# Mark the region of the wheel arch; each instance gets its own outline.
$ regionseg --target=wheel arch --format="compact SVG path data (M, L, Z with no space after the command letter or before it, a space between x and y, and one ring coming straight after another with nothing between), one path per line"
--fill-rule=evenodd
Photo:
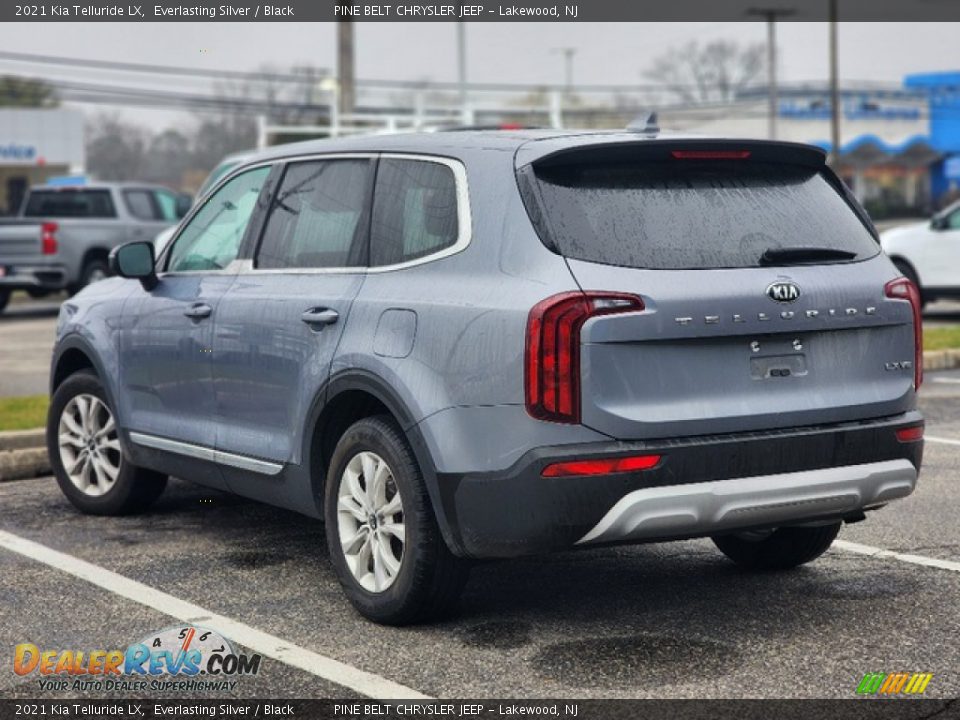
M109 378L99 358L90 345L78 336L69 336L58 344L51 362L50 383L50 393L51 397L62 383L71 375L83 369L92 369L103 385L106 394L115 414L117 410L114 393Z
M304 468L308 469L312 495L322 517L323 494L330 457L343 432L357 420L375 415L387 414L395 420L413 452L421 471L431 502L434 514L448 547L457 555L462 555L441 504L435 463L418 428L415 415L386 381L369 371L349 370L333 376L313 404L302 440L302 456Z

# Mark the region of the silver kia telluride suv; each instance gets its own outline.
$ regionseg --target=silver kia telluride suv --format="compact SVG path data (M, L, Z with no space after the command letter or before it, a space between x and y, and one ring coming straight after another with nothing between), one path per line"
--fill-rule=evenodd
M873 224L815 147L778 142L730 140L646 132L520 131L443 132L303 143L265 151L234 168L190 213L157 259L149 242L127 243L110 256L115 277L93 285L62 305L52 366L48 445L57 480L68 499L84 512L107 515L141 511L157 499L171 475L324 519L329 556L350 601L369 619L394 624L422 621L452 609L472 560L610 544L710 537L724 554L747 569L785 569L809 562L827 550L842 525L913 491L921 462L923 421L915 406L922 373L918 290L882 255Z

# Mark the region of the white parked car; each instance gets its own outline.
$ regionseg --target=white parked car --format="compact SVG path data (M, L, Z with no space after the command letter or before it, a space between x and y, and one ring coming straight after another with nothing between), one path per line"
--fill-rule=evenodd
M960 201L940 212L928 221L913 223L888 230L881 234L881 243L884 250L901 272L920 286L923 302L929 302L941 297L960 296Z

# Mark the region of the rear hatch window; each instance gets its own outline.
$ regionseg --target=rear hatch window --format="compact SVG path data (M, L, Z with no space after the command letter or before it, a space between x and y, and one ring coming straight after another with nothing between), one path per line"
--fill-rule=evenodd
M582 155L579 162L555 163L533 169L537 210L531 213L546 244L568 258L632 268L673 269L737 268L788 264L859 261L877 255L880 247L865 223L818 168L805 165L741 160L636 159L591 161Z
M41 190L31 192L24 210L24 217L49 218L109 218L116 216L110 192L106 190Z

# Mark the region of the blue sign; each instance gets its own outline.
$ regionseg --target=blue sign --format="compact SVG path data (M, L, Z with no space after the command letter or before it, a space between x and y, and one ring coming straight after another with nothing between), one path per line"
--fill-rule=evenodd
M954 155L945 159L943 166L943 173L945 178L952 180L960 180L960 155Z
M46 180L46 185L51 186L68 186L85 185L87 181L87 177L84 175L67 175L65 176L55 176L51 177Z
M36 158L37 152L35 146L25 145L21 145L12 143L0 144L0 160L11 160L28 161Z
M853 120L875 119L880 120L905 120L914 121L919 119L921 115L920 107L890 106L883 106L871 101L856 100L843 103L842 114L846 119ZM824 100L814 100L803 102L793 101L781 102L779 111L780 117L799 119L818 119L825 120L831 118L831 102Z

